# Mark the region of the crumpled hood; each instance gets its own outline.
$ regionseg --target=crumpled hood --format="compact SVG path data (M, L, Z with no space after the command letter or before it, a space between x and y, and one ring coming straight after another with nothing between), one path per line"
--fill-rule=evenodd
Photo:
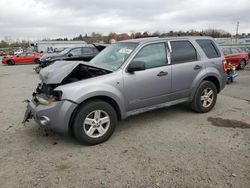
M72 70L80 64L85 64L81 61L56 61L56 62L46 67L41 70L39 76L43 83L48 84L58 84L62 82L62 80L72 72Z

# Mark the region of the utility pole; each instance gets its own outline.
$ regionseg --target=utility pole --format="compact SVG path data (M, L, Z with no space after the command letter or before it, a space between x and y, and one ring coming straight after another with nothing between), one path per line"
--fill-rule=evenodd
M236 31L235 42L237 44L238 31L239 27L239 21L237 21Z

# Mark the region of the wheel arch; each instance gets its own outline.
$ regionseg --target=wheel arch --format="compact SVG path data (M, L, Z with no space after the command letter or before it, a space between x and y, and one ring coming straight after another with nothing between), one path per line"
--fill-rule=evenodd
M77 112L80 106L92 100L101 100L106 102L112 106L116 112L118 119L119 120L123 119L122 118L121 110L119 106L116 101L112 98L108 96L103 95L99 95L97 96L93 96L84 100L80 103L78 105L73 112L70 119L69 124L69 134L72 135L73 135L72 126L73 128L74 119Z
M218 79L216 78L218 77L213 76L209 76L205 78L201 81L210 81L215 84L217 91L218 94L220 91L220 84Z
M221 90L221 86L218 78L216 77L218 76L212 75L207 75L207 76L200 78L199 81L197 81L193 88L190 96L190 100L192 101L195 94L197 90L197 89L202 82L205 81L210 81L215 84L217 91L218 94Z
M15 65L16 61L15 63L14 59L8 59L7 62L8 65ZM10 61L12 64L9 64Z

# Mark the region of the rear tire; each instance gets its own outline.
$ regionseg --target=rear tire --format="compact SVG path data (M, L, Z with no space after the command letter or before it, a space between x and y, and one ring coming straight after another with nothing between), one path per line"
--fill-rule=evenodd
M239 64L239 69L243 70L245 68L246 64L245 60L241 60Z
M74 119L73 127L73 131L75 136L79 142L85 144L89 145L93 145L98 144L104 142L109 139L109 138L113 133L117 124L117 116L116 112L112 106L108 103L104 101L98 100L92 100L85 103L83 103L78 110Z
M205 113L210 111L214 106L216 102L217 98L217 89L215 85L215 84L210 81L203 81L199 86L197 89L192 102L191 105L192 109L197 112L200 113Z

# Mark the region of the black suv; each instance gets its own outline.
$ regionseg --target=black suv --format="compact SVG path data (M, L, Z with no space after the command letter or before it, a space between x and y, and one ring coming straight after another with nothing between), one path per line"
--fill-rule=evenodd
M33 69L37 72L38 73L39 73L41 69L55 62L56 61L62 60L69 61L89 61L94 57L103 49L107 46L105 45L94 45L93 43L93 46L77 47L71 48L67 48L62 51L59 53L46 55L42 56L39 61L39 65Z

